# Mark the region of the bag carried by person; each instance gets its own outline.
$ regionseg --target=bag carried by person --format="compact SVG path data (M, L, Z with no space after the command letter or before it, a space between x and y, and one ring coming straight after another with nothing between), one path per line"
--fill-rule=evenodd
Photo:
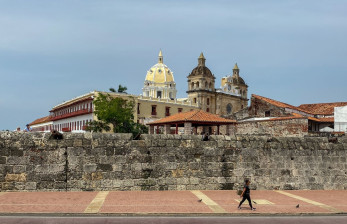
M236 194L240 196L242 194L243 190L239 189L239 191L238 189L236 193L238 193Z

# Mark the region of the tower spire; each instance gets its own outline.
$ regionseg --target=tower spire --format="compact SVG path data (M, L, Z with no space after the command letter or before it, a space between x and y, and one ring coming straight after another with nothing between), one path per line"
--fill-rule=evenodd
M158 63L163 63L163 58L162 51L161 48L159 54L158 59Z
M233 76L237 76L238 78L239 74L239 69L237 63L235 63L235 65L233 69Z
M203 53L202 51L198 59L198 66L205 66L205 60L206 60L203 54Z

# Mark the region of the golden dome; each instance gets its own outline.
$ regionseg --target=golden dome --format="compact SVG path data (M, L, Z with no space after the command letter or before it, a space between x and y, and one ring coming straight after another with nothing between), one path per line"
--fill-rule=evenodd
M174 82L174 79L172 71L163 63L163 59L162 52L160 49L158 63L151 67L147 72L146 79L144 80L160 84L161 83Z

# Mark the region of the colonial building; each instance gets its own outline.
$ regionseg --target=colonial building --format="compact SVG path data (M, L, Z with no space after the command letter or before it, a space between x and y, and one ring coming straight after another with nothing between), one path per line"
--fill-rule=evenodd
M37 119L29 124L32 129L32 131L48 132L52 130L53 130L53 121L52 121L50 116L47 116Z
M171 115L177 113L189 111L198 108L197 105L187 101L181 101L165 99L139 96L128 94L108 92L94 91L77 97L56 106L50 111L50 118L53 123L53 129L56 130L66 132L81 132L85 131L87 123L98 119L93 111L95 110L93 101L97 98L99 93L105 94L109 94L113 97L118 97L129 100L134 100L135 106L135 110L133 111L134 121L138 123L145 124Z
M202 52L198 59L198 65L192 71L188 76L188 91L187 89L188 98L194 103L198 103L199 107L204 111L220 115L230 115L246 107L248 103L247 95L248 87L244 81L240 76L239 71L240 71L236 63L234 68L232 76L227 76L222 78L221 84L221 88L217 89L215 87L215 77L208 67L206 67L205 62L206 60Z
M258 95L252 94L250 106L236 113L231 117L238 120L237 129L236 133L243 134L268 134L282 136L298 136L312 133L325 132L334 132L334 109L340 106L347 105L347 102L310 104L303 104L299 106L295 106ZM340 124L344 120L339 120Z
M201 109L207 112L220 115L229 115L247 106L247 90L248 86L240 76L239 69L236 64L231 75L224 77L221 82L221 88L215 89L215 77L209 69L205 65L205 59L202 52L198 60L198 66L192 70L188 77L188 98L176 99L177 91L173 73L169 67L164 64L162 51L159 51L158 62L147 71L141 96L121 93L107 93L114 97L119 97L135 101L134 121L140 123L145 124L177 113L190 111L196 109ZM97 119L94 113L94 106L93 102L97 97L99 93L104 93L106 92L94 91L64 102L52 108L49 118L52 129L65 132L81 132L85 131L87 123Z

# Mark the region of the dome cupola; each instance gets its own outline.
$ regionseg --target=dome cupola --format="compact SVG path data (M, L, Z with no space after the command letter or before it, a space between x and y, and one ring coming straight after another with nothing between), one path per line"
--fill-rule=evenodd
M163 58L162 51L160 50L158 58L158 63L151 67L147 72L147 73L144 84L143 91L143 96L166 99L172 99L176 98L176 87L175 89L176 84L174 80L173 72L163 63Z

